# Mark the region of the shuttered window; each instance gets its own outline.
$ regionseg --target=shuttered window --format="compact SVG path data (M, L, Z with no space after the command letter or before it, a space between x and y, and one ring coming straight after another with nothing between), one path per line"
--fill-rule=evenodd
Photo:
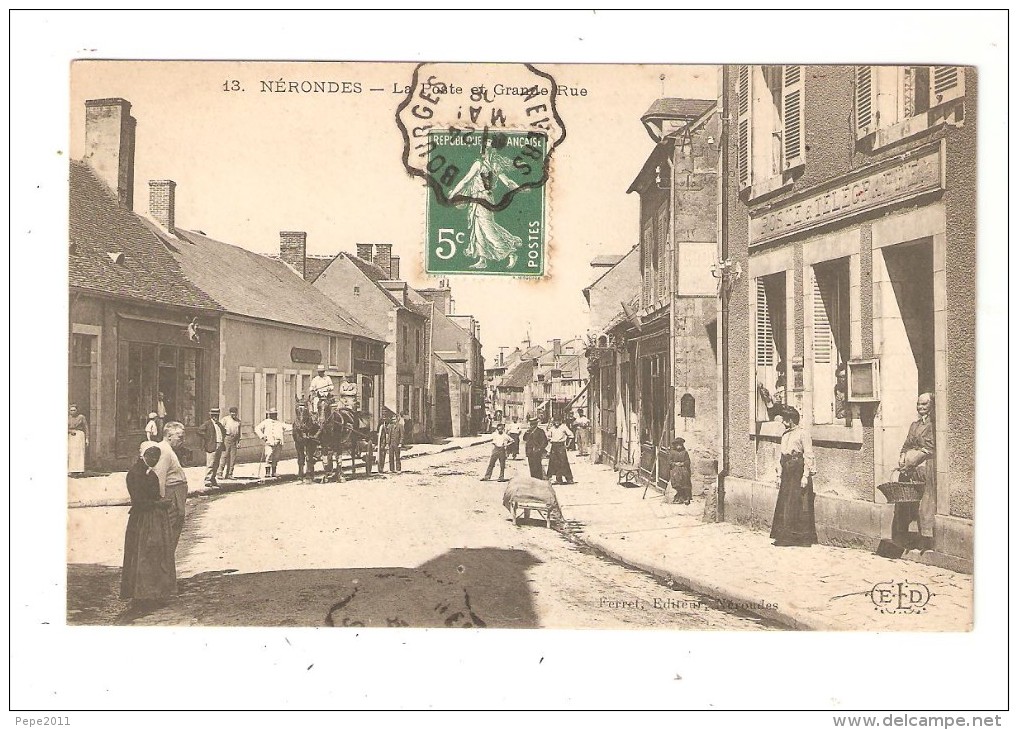
M761 366L770 366L774 365L773 327L768 306L766 287L762 278L757 278L756 283L757 292L756 313L756 365Z
M856 127L858 136L864 136L870 132L869 127L873 123L874 89L873 68L869 66L856 66L856 84L855 105Z
M932 107L949 101L964 96L964 76L962 67L952 66L933 66L930 75L930 106Z
M740 190L749 187L752 183L752 168L751 101L752 84L751 79L751 67L747 65L738 66L737 91L737 99L738 117L737 121L738 135L738 150L737 159Z
M814 362L828 364L832 362L833 342L832 330L818 276L814 274L813 279L813 340Z
M803 163L804 157L804 139L803 126L804 104L804 66L793 65L783 67L782 100L783 154L783 169L787 170Z

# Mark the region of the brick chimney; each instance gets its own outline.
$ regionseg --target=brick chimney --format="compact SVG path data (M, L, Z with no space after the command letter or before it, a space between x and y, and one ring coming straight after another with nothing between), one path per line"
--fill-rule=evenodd
M555 358L561 357L562 353L561 339L556 338L552 340L553 350L553 354Z
M120 206L133 211L134 167L136 120L130 115L131 103L120 98L86 100L85 133L85 151L83 159L115 195Z
M451 315L453 312L453 304L451 296L451 291L446 285L446 280L441 280L438 288L431 288L418 290L421 295L430 302L434 303L436 310L445 315Z
M391 276L391 254L392 244L384 243L377 243L375 247L374 263L383 271L386 278L390 280L395 278Z
M372 257L373 244L369 243L356 243L356 256L361 259L368 262L372 262L373 256Z
M296 270L301 277L306 279L307 275L306 266L306 231L281 231L279 250L281 260Z
M175 233L175 191L176 183L171 180L150 180L149 185L149 216L163 228L170 233Z
M401 258L397 256L391 256L390 261L390 278L393 280L399 280L400 276L400 268L399 263Z

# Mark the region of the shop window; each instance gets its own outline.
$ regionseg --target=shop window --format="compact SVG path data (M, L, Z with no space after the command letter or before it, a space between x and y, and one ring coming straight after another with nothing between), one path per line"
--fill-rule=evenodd
M737 141L737 167L741 190L773 180L781 180L783 173L802 164L804 160L804 67L796 65L770 66L739 66L736 79Z
M760 422L772 420L779 415L781 407L787 403L786 307L786 293L785 271L756 279L755 322L755 376L757 397L756 420Z
M91 335L74 333L71 338L69 396L69 401L77 404L79 412L91 421L92 417L90 406L93 399L94 383L93 385L94 374L93 367L98 337Z
M927 113L965 95L964 68L956 66L855 66L855 125L857 138L862 139L879 130L886 130L900 124L907 124L908 129L883 141L887 143L924 130L931 124Z
M660 443L663 435L666 442L671 440L667 437L671 430L667 417L669 398L668 394L669 388L668 383L667 362L665 353L641 358L640 429L640 439L645 443L656 444Z
M145 343L124 341L120 347L120 361L118 367L118 383L123 388L117 400L117 429L123 434L142 430L147 422L147 413L156 411L160 392L167 412L167 419L180 421L186 426L197 426L200 409L199 401L202 379L200 350Z
M842 258L812 267L812 286L807 304L812 310L813 387L812 394L814 424L849 423L847 398L847 376L846 363L850 354L850 303L849 258Z
M680 417L687 418L695 418L695 413L696 407L695 398L692 394L686 393L680 398Z

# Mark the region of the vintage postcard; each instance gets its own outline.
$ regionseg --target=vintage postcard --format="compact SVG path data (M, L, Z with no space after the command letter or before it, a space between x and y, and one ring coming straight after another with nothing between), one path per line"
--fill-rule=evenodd
M343 63L77 60L70 69L67 624L114 626L641 628L704 630L968 631L973 623L973 560L977 70L951 65L615 65L476 63Z

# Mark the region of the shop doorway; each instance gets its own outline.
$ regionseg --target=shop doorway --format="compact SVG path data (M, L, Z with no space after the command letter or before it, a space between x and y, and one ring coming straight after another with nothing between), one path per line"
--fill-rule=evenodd
M933 254L932 240L893 245L880 249L884 272L876 271L876 275L884 275L880 290L879 332L881 379L881 417L883 436L883 458L882 471L876 475L881 482L897 463L897 457L910 425L916 418L915 405L917 397L922 392L935 393L935 337Z

